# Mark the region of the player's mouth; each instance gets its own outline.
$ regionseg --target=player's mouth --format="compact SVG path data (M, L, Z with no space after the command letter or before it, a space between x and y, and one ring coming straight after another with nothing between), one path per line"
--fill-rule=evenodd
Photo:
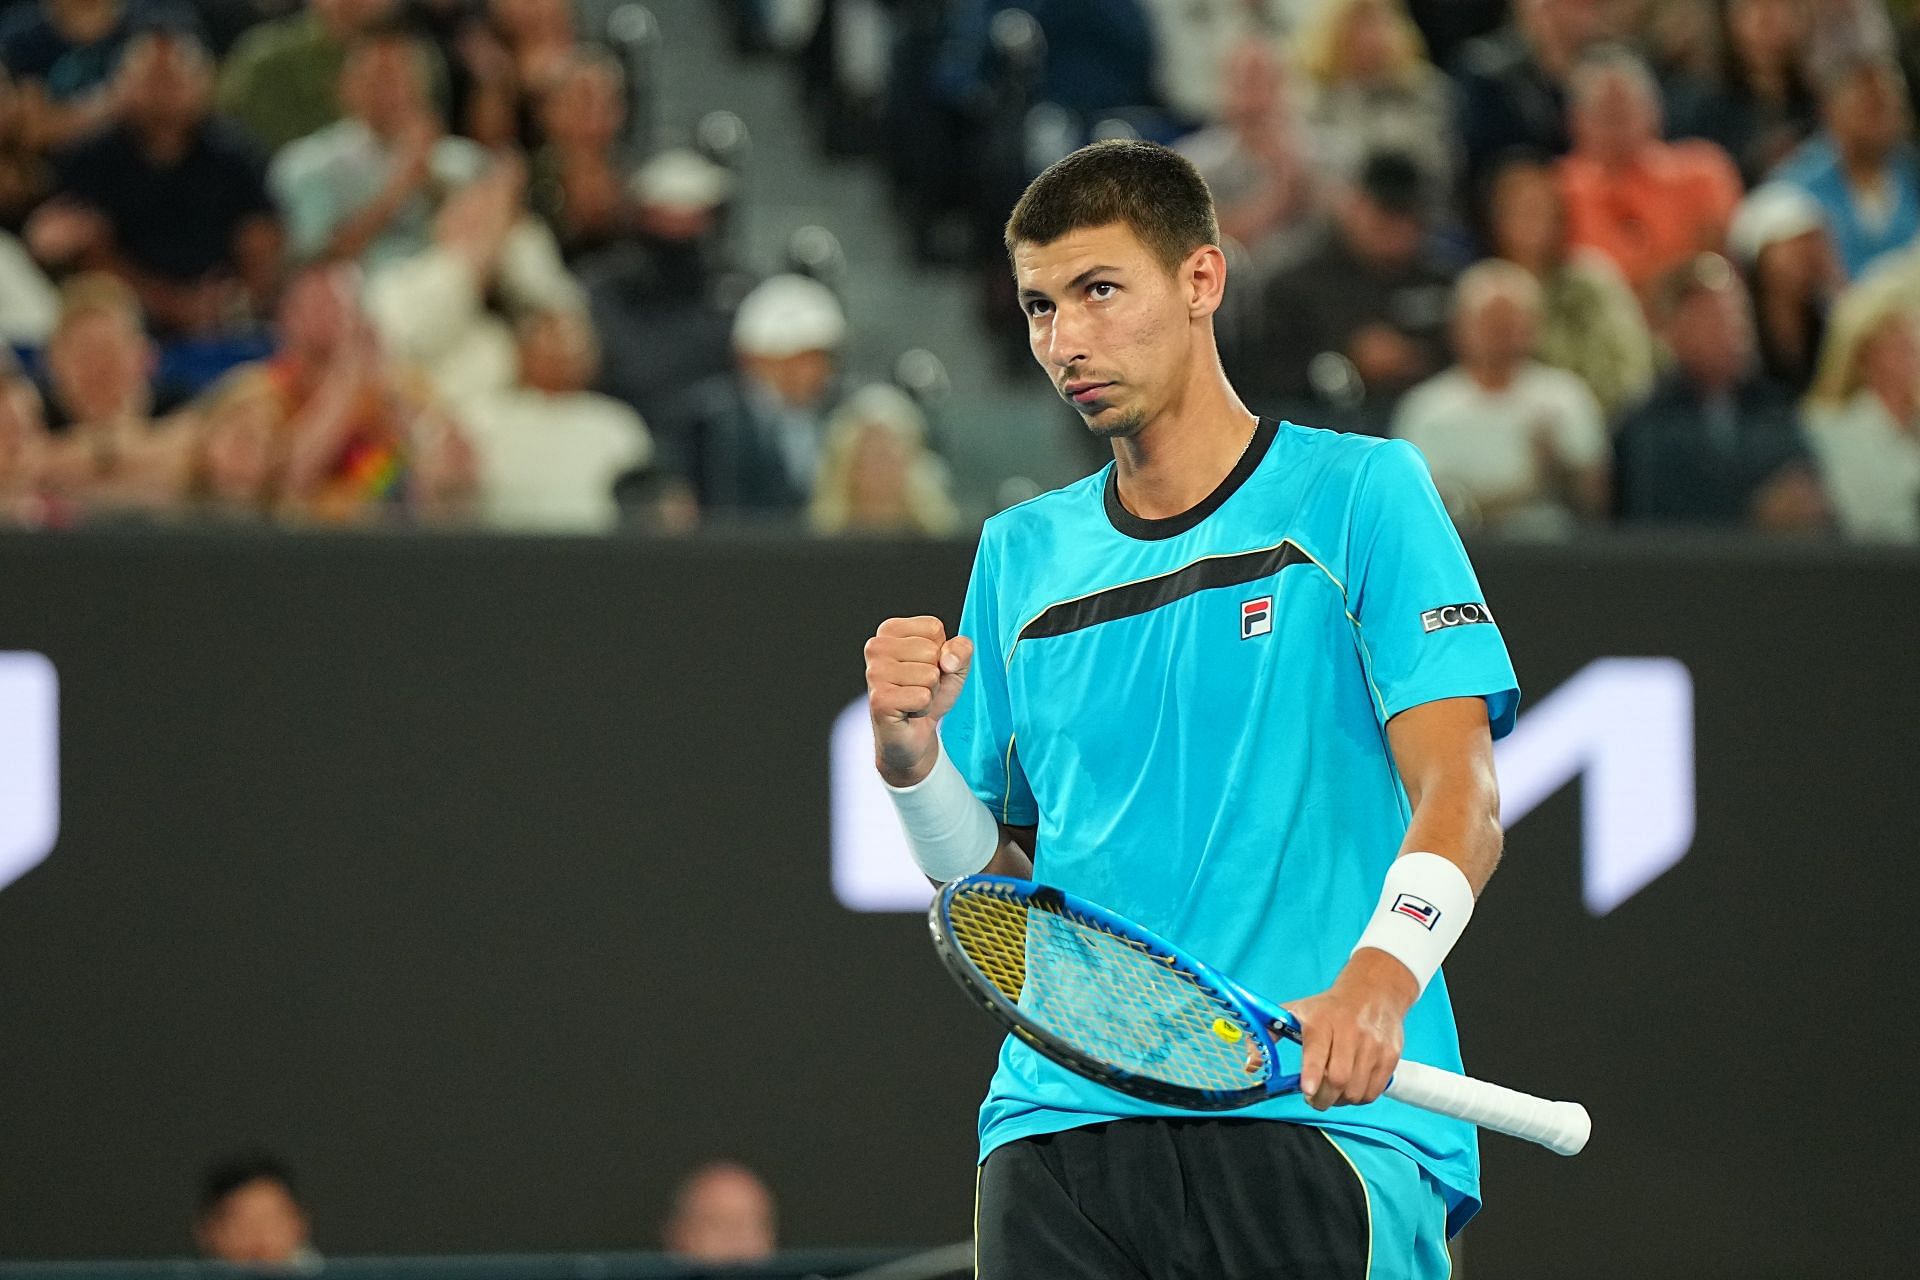
M1082 407L1092 407L1102 399L1104 391L1116 384L1110 381L1077 381L1066 383L1062 388L1063 393L1074 405Z

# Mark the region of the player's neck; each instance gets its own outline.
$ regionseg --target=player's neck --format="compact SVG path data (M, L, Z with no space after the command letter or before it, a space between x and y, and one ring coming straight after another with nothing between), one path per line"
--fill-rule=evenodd
M1241 402L1215 364L1210 377L1201 380L1133 436L1113 441L1118 496L1128 511L1143 519L1162 519L1186 512L1206 499L1234 469L1247 450L1258 420Z

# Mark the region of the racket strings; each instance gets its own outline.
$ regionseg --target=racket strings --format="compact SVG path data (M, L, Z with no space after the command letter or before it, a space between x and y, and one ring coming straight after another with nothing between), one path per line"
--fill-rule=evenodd
M1033 1023L1077 1049L1131 1074L1201 1091L1240 1091L1261 1078L1247 1073L1247 1041L1240 1015L1195 976L1135 938L1115 934L1092 920L1042 904L984 892L956 895L950 912L953 934L975 967Z

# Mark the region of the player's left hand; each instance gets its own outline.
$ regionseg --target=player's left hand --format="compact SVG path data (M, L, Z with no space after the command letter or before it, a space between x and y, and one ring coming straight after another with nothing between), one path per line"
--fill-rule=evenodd
M1403 1018L1420 992L1414 975L1395 957L1370 947L1356 952L1331 987L1318 995L1284 1003L1300 1024L1302 1045L1301 1094L1316 1109L1371 1102L1380 1096L1396 1069L1403 1049Z

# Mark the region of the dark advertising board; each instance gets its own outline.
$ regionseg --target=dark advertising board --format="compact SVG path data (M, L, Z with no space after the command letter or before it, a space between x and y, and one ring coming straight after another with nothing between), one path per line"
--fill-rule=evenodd
M663 543L106 536L0 541L0 897L0 1257L180 1254L198 1164L234 1145L267 1142L303 1172L321 1248L334 1254L649 1247L673 1180L703 1157L729 1153L762 1170L780 1193L785 1237L799 1246L937 1242L969 1231L973 1118L996 1038L940 971L860 769L861 641L890 612L957 614L968 548L763 542ZM1495 1138L1483 1141L1487 1210L1467 1235L1473 1277L1896 1275L1909 1266L1887 1188L1895 1146L1916 1129L1905 1025L1915 985L1904 929L1920 730L1920 559L1819 549L1605 543L1578 548L1478 547L1475 558L1527 689L1523 720L1501 755L1508 854L1449 970L1471 1070L1590 1105L1593 1144L1571 1161Z

